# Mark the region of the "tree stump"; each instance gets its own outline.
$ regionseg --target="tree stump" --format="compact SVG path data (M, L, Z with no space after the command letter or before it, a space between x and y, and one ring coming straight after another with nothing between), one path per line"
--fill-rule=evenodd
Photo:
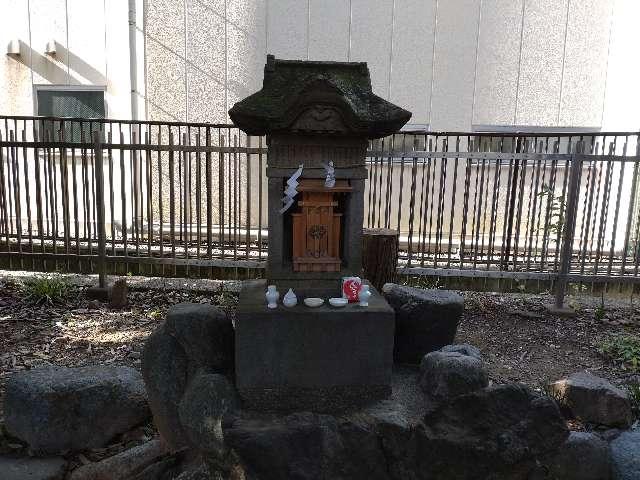
M398 257L399 241L399 235L396 230L386 229L363 229L363 259L362 263L364 276L378 291L382 291L382 286L386 283L395 281Z

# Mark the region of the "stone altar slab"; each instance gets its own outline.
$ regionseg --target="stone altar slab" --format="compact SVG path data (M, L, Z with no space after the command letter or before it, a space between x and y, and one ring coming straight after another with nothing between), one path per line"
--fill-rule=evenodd
M246 406L257 410L289 411L306 409L318 412L329 412L349 409L390 395L393 357L394 311L380 294L371 287L372 296L367 307L350 304L342 308L330 307L327 302L321 307L311 308L304 305L302 296L298 294L298 306L286 308L280 302L276 309L268 309L265 300L266 280L244 282L240 295L235 325L236 386ZM286 293L283 286L279 286L281 297Z

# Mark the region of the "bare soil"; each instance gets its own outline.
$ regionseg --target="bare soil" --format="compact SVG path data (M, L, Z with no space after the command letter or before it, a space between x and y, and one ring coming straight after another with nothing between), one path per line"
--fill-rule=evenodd
M570 374L584 370L607 379L621 387L637 375L626 366L614 363L599 352L599 345L613 335L640 335L640 310L628 300L611 299L586 296L568 298L566 302L577 314L572 317L563 317L549 313L546 307L554 300L548 295L514 294L500 294L465 292L465 312L458 330L457 342L468 342L480 348L490 373L490 380L496 383L520 382L537 389L543 384Z

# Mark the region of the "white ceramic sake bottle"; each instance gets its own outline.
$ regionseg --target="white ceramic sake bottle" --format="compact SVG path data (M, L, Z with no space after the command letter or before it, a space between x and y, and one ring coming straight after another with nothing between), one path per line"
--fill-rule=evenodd
M291 288L290 288L283 298L283 302L284 306L288 307L292 307L296 305L297 305L297 297Z
M265 296L268 303L267 307L272 309L277 308L277 302L279 298L279 293L276 289L276 285L269 285Z
M369 285L363 284L360 289L359 294L359 305L362 307L368 307L368 302L372 294L369 289Z

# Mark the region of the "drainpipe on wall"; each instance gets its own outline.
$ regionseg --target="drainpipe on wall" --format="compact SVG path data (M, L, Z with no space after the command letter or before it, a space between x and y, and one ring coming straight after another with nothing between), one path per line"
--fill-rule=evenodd
M128 0L128 13L129 35L129 60L131 91L131 116L132 120L138 120L138 114L137 83L137 63L136 28L136 0Z

